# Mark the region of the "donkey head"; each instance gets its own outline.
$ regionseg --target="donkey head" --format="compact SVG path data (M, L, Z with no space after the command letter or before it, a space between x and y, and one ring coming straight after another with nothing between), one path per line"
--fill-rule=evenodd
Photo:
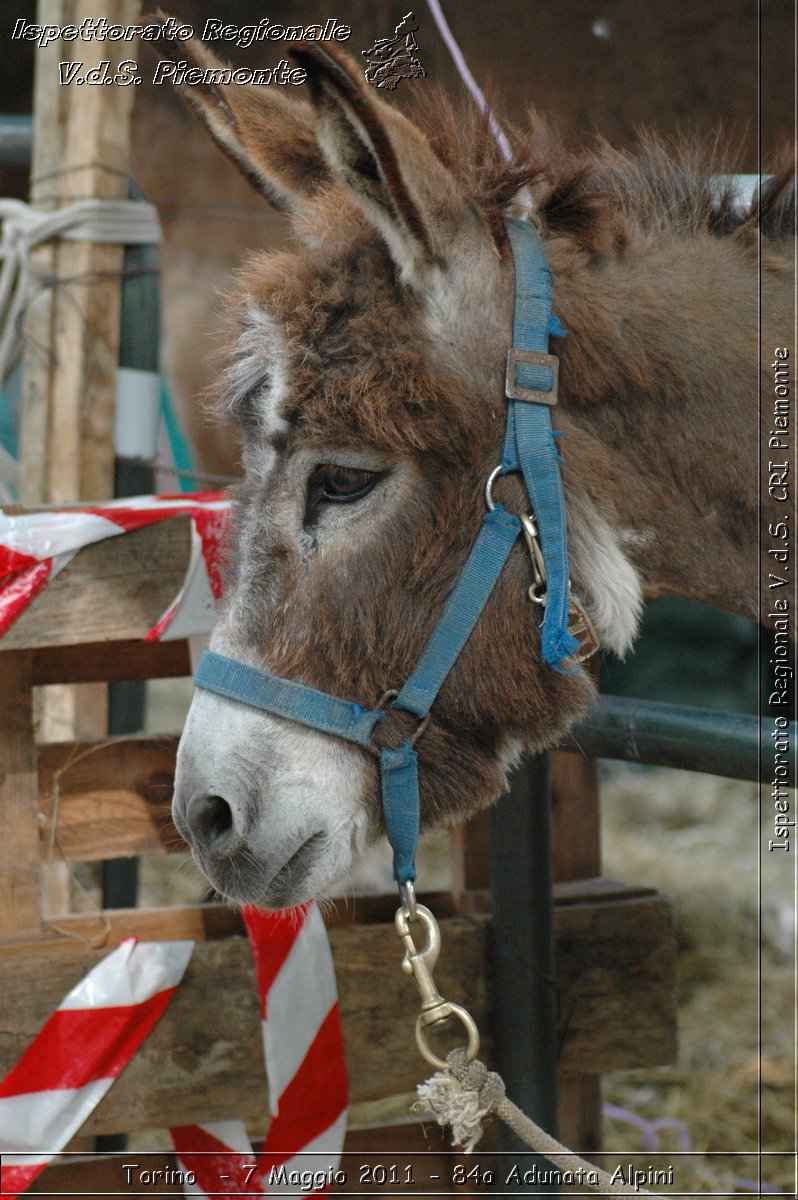
M409 676L457 578L484 517L484 481L499 459L504 426L503 372L512 324L512 264L500 217L511 196L484 207L452 175L416 126L373 94L347 59L317 46L302 46L293 55L307 73L311 103L288 98L273 87L191 86L184 93L215 139L269 201L289 214L298 243L296 252L252 256L241 275L234 309L229 364L221 384L225 407L241 429L245 478L237 492L225 601L211 646L222 654L370 707ZM216 889L235 900L279 909L309 898L348 870L354 856L382 833L376 759L357 747L201 691L193 702L179 751L174 820ZM550 746L588 703L592 687L582 672L561 675L539 660L539 610L529 603L530 564L522 546L516 546L483 615L434 706L419 745L423 828L457 819L497 798L520 750ZM382 744L397 744L415 725L408 715L389 711L378 729ZM519 481L509 476L499 484L502 501L515 512L529 507ZM205 71L220 65L202 48L197 63Z

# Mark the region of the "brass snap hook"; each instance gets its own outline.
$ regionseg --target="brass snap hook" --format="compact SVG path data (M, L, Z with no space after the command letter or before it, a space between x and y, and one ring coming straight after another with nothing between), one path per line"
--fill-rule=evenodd
M429 1063L439 1069L447 1069L445 1060L436 1055L429 1045L426 1034L429 1027L443 1023L451 1017L459 1019L466 1030L468 1042L465 1053L468 1061L474 1060L479 1050L479 1035L476 1024L468 1012L461 1006L446 1000L440 995L434 982L432 973L440 954L441 942L439 926L429 909L416 903L414 919L404 905L396 913L395 924L406 951L401 965L405 973L413 975L421 997L421 1012L417 1019L415 1032L417 1044L422 1055ZM427 933L427 943L420 949L416 947L410 929L411 923L421 922Z

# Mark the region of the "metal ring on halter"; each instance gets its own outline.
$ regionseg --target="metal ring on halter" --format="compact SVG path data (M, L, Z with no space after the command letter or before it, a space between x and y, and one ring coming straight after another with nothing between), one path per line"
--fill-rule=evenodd
M414 732L409 736L408 741L413 748L425 731L431 719L431 714L427 713L423 717L419 718L419 723ZM387 689L380 697L375 706L377 711L385 711L387 706L400 695L399 689ZM379 757L379 748L366 744L363 748Z
M457 1017L466 1029L468 1037L468 1044L465 1052L467 1061L471 1062L479 1054L480 1040L478 1029L475 1022L469 1013L461 1006L447 1001L445 1020L449 1017ZM426 1031L430 1026L425 1023L423 1014L416 1019L415 1034L418 1047L423 1057L433 1066L440 1070L447 1070L447 1062L435 1054L430 1048L426 1038Z
M504 469L500 463L489 475L485 485L484 494L486 503L488 510L492 512L495 507L495 502L493 499L492 491L495 480L503 473Z

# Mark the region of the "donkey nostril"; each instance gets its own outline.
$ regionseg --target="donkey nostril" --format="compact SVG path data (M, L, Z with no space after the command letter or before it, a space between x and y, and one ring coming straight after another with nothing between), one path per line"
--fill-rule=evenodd
M231 806L220 796L210 796L209 801L205 827L207 840L209 844L222 839L232 828L233 822Z
M222 848L222 843L227 840L233 829L233 817L230 805L222 797L215 795L198 796L192 803L188 815L188 822L194 836L209 848L218 850Z

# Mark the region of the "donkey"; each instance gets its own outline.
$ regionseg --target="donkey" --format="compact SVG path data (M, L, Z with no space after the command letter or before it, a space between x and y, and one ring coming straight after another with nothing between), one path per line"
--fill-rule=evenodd
M407 678L448 597L481 525L484 483L499 459L504 422L504 365L511 329L513 284L504 217L523 213L527 196L553 272L555 312L565 332L551 341L561 366L558 408L571 580L603 646L624 655L634 640L644 599L671 593L749 616L757 614L758 242L762 238L763 368L789 334L790 261L785 239L794 222L794 189L786 166L751 211L739 212L730 189L712 190L718 162L688 147L672 154L650 138L631 156L602 145L594 153L571 157L537 117L511 165L504 161L481 114L436 100L428 133L377 96L343 52L311 43L292 48L293 61L307 72L307 101L273 87L220 86L207 73L222 67L207 48L167 43L159 51L201 69L182 95L258 192L289 216L298 247L291 253L254 254L244 266L231 305L229 362L219 381L222 404L241 432L245 478L236 491L225 598L211 644L218 653L368 706ZM303 902L337 879L383 830L375 760L361 748L201 690L192 701L178 756L173 819L214 887L230 900L280 909ZM538 610L529 602L530 562L519 544L436 702L419 745L422 828L453 822L496 799L520 753L553 746L594 700L595 687L584 669L557 671L541 661ZM517 475L496 483L506 509L525 512L529 502ZM407 715L389 709L380 725L379 741L394 746L408 731Z

